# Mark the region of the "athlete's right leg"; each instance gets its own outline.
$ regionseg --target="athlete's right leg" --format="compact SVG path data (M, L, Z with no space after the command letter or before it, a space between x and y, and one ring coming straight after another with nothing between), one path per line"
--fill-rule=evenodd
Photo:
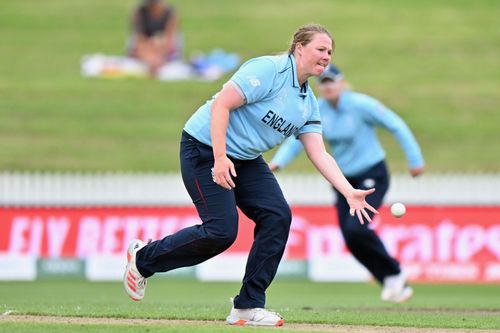
M236 240L238 224L238 216L233 189L229 191L213 182L211 172L214 161L211 147L202 144L183 133L180 155L182 175L185 186L195 205L203 224L195 225L181 230L160 240L150 243L137 252L136 263L138 270L144 277L148 277L157 272L165 272L176 268L195 265L204 261L226 250Z
M238 206L246 216L255 222L254 239L248 258L242 287L239 294L234 300L234 305L236 309L265 308L265 292L274 278L285 249L289 234L292 216L290 208L274 175L263 158L260 157L254 160L244 162L236 165L238 176L235 181L236 185L235 191L236 201Z
M260 157L254 160L235 163L238 176L235 180L236 185L235 192L237 204L244 214L255 222L254 239L248 258L243 283L238 296L234 299L233 306L226 320L231 325L280 326L284 324L283 318L277 313L264 309L265 303L265 292L275 276L287 242L291 220L291 212L278 183L263 158Z

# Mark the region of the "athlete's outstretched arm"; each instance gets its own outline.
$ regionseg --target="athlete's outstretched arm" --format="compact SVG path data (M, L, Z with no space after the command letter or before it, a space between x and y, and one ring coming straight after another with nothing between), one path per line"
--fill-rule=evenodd
M379 213L365 201L366 196L374 192L374 188L367 190L358 190L353 188L347 180L341 171L333 157L326 151L323 140L322 135L318 133L304 133L299 136L299 138L302 142L308 157L319 172L345 197L350 207L350 213L352 217L356 214L361 224L363 224L363 216L371 223L371 219L365 209L367 209L375 213Z
M245 104L245 101L237 87L233 83L229 82L223 88L216 96L211 106L210 125L210 132L214 156L214 163L213 174L214 182L223 187L229 190L236 187L230 175L237 177L233 162L226 156L226 132L229 121L229 115L232 110Z

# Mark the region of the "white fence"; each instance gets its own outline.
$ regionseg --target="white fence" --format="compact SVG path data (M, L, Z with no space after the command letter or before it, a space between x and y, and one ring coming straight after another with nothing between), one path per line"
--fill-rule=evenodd
M191 201L185 189L180 175L170 173L22 173L0 173L0 206L141 206L190 205ZM409 204L434 205L500 205L500 174L428 174L414 180L408 175L396 175L392 177L391 187L386 198L386 202L400 201ZM319 175L282 173L277 175L278 179L289 202L294 205L328 205L333 203L335 199L329 184Z

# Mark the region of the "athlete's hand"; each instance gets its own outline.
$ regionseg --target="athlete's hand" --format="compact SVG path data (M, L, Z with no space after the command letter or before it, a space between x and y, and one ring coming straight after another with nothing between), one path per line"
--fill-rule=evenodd
M363 216L368 222L372 222L372 221L366 210L367 209L376 214L378 214L378 211L366 202L366 196L367 196L375 192L375 188L367 190L362 190L354 189L350 195L346 197L346 199L350 207L350 215L353 216L356 214L361 224L364 224Z
M229 190L234 189L235 185L231 177L231 174L234 178L237 176L233 162L226 156L218 158L215 159L214 167L212 169L212 175L213 181L224 188Z
M409 171L411 176L413 177L417 177L423 174L424 172L424 167L418 167L416 168L410 168Z

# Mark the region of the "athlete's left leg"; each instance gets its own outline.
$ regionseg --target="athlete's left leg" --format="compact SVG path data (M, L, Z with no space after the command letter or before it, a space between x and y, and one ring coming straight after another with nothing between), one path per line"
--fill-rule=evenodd
M248 259L242 287L239 294L235 299L234 304L235 308L243 309L252 308L264 308L265 302L265 292L275 276L279 264L284 252L289 232L291 220L291 211L285 199L277 181L263 158L260 157L254 160L237 163L236 168L238 175L235 179L235 195L237 204L244 214L255 222L254 241Z

